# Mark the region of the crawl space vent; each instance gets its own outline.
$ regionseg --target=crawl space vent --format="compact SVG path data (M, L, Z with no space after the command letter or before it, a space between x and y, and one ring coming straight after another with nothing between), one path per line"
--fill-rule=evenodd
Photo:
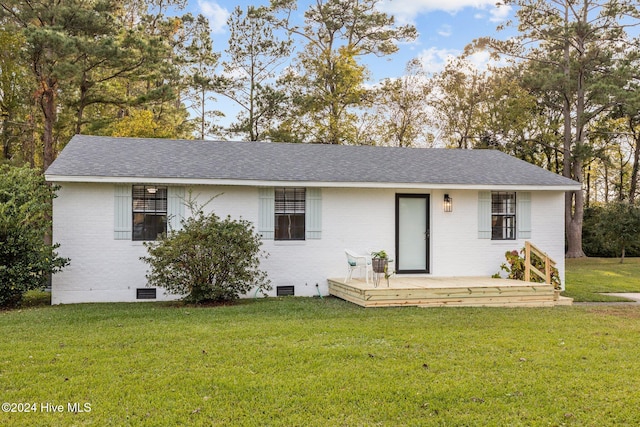
M291 296L295 295L294 290L294 286L277 286L277 296Z
M136 291L136 298L139 299L156 299L156 288L138 288Z

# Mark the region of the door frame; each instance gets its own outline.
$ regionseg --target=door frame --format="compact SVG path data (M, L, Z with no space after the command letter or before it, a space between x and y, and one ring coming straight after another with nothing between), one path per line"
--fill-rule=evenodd
M396 273L403 274L425 274L430 272L430 261L429 263L430 254L430 194L416 193L396 193L395 204L395 256L396 254L395 267ZM399 236L400 220L399 203L401 198L417 198L424 199L426 204L425 227L426 231L425 244L425 269L411 270L400 270L400 261L401 255L399 247Z

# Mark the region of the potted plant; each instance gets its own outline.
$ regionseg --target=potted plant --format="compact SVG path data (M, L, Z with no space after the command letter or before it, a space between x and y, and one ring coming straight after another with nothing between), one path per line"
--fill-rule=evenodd
M383 274L388 286L389 286L389 278L394 274L393 271L389 271L389 263L392 262L385 250L381 250L379 251L371 253L372 259L372 268L374 272L374 285L377 287L380 278L380 274Z
M371 253L372 259L372 268L375 273L385 273L388 268L389 259L388 254L383 250Z

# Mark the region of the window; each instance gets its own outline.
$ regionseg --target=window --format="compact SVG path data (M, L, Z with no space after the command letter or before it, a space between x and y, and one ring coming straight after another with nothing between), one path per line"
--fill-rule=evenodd
M491 223L492 224L491 235L491 240L514 240L516 237L516 196L515 192L491 192L491 212L492 216Z
M304 188L275 188L275 240L305 240L305 197L306 193Z
M132 240L137 241L156 240L159 235L167 231L167 187L133 185L133 227Z

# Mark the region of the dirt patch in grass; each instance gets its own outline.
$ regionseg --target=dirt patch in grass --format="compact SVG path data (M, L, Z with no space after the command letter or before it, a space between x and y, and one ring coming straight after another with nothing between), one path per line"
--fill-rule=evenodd
M618 304L614 305L600 305L596 307L590 308L587 310L591 313L605 317L610 316L629 319L640 319L640 305L628 304Z
M188 303L180 300L177 300L164 303L164 307L175 308L203 308L222 307L238 305L240 303L237 301L207 301L199 303Z

